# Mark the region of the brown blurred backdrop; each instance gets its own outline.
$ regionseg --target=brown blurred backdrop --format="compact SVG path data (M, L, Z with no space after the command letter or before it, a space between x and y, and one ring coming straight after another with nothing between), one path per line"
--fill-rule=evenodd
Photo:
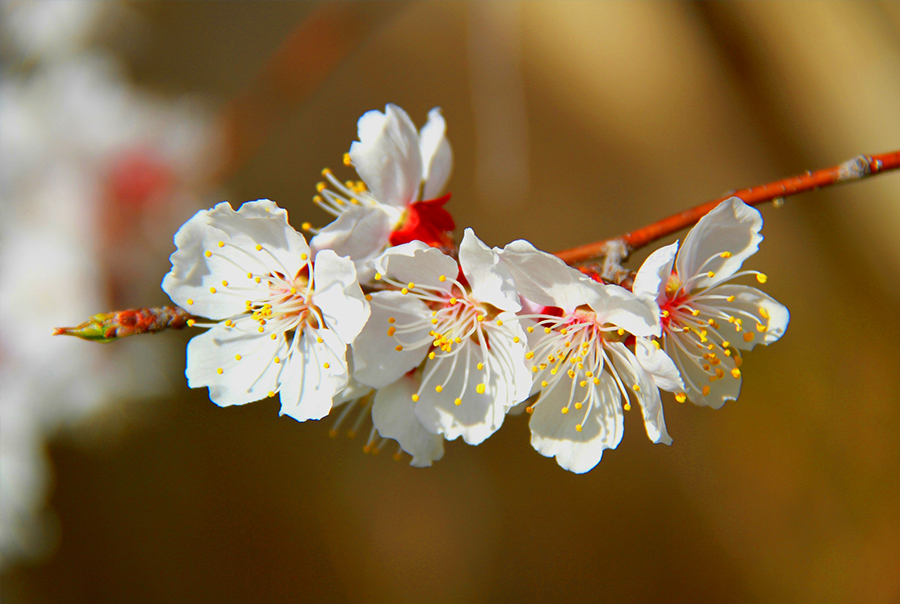
M443 460L425 470L361 452L361 440L329 439L330 419L303 425L278 416L276 401L222 410L188 387L139 413L126 406L96 420L90 439L64 434L51 447L57 482L51 500L61 524L58 551L40 563L4 575L3 596L29 602L643 602L899 602L900 581L900 327L894 315L900 299L900 173L790 199L783 208L763 207L765 243L749 265L770 275L766 290L790 308L793 320L782 342L748 355L741 399L715 412L664 398L672 447L651 445L637 413L627 413L625 441L586 476L571 475L531 450L525 418L511 416L502 430L478 448L450 442ZM167 96L202 95L224 115L240 115L239 152L218 183L234 203L268 196L289 209L293 223L326 221L310 201L323 166L339 172L362 112L396 102L420 125L431 107L442 106L456 158L449 208L460 226L470 226L491 246L526 237L542 249L557 250L617 234L734 189L900 147L900 4L895 2L693 3L582 2L430 3L186 3L152 2L133 5L146 21L140 40L110 42L126 57L135 83ZM303 27L299 53L273 68L269 58ZM159 282L169 266L163 254L145 280ZM123 306L164 303L166 297L126 299ZM104 424L125 426L107 437ZM138 337L116 346L140 347ZM187 341L188 333L159 336Z

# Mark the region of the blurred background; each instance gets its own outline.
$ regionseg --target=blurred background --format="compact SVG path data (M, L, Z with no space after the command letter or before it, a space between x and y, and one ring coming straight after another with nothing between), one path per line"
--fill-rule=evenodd
M742 397L717 412L664 398L672 447L651 445L636 412L627 413L625 441L586 476L572 475L532 450L525 417L509 417L503 429L478 448L449 442L443 459L427 470L362 452L363 439L328 438L331 419L301 425L279 415L275 400L221 410L183 381L184 346L192 333L175 332L103 346L49 336L54 326L76 324L95 312L168 302L159 288L176 228L201 207L269 197L290 210L293 224L328 222L311 201L323 166L351 179L342 162L363 112L396 102L421 126L431 107L442 106L456 158L449 208L460 227L470 226L491 246L522 237L551 252L614 236L729 191L900 147L900 3L381 2L380 3L2 2L0 104L2 192L2 418L0 440L0 597L5 602L497 602L524 601L898 602L900 590L900 326L894 317L900 298L900 173L791 198L782 208L763 207L765 243L748 265L769 275L766 291L791 308L792 322L782 341L746 356Z

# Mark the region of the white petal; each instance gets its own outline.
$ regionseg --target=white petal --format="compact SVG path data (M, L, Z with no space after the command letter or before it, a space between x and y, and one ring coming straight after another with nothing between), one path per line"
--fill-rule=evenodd
M593 407L587 418L582 412L572 409L565 415L560 410L568 404L568 389L559 387L555 389L535 406L529 425L532 433L531 444L538 452L547 457L555 457L558 464L565 469L577 473L587 472L599 463L604 450L615 448L621 440L623 433L623 414L621 408L621 395L609 374L605 371L600 377L600 384L587 386L597 388L599 404ZM576 430L576 424L583 424L581 432Z
M368 262L382 252L389 242L392 221L389 213L377 206L354 206L345 211L334 221L322 229L309 243L315 254L324 249L332 249L340 256L346 256L352 259L362 280L368 280L375 272L367 267ZM369 275L362 274L369 271Z
M716 317L721 325L721 331L736 349L749 350L758 344L769 344L778 340L784 333L789 322L789 312L787 308L760 290L748 286L728 284L718 286L699 295L695 299L704 304L715 308L742 320L742 333L732 332L732 325L724 323L720 317ZM753 337L748 341L743 338L746 333ZM734 296L734 301L728 302L729 296ZM700 318L707 318L706 313L702 313ZM760 332L758 326L765 327L764 331Z
M271 340L268 334L262 336L254 330L255 323L248 320L238 322L236 327L230 328L221 325L193 338L188 345L186 374L190 388L208 387L210 399L219 406L243 404L265 398L270 391L275 391L284 366L273 362L274 357L287 358L287 345L282 338Z
M349 153L352 163L363 180L379 202L396 207L403 207L417 200L417 195L422 179L422 159L416 129L406 113L397 106L388 104L384 114L378 111L369 111L361 117L358 123L359 142L352 143Z
M346 345L332 330L305 328L286 365L280 394L281 404L281 413L302 422L311 419L320 419L330 412L335 395L347 386L349 377L346 362Z
M451 286L450 280L456 278L459 268L454 260L437 249L429 246L419 241L414 241L387 249L374 263L376 270L381 273L399 281L405 284L410 282L449 291ZM446 277L447 281L441 282L440 276Z
M322 312L327 327L335 331L345 344L351 344L362 330L370 314L369 306L358 283L354 264L347 258L338 257L332 250L324 250L317 254L314 266L314 292L311 300Z
M538 304L563 308L566 312L570 312L584 303L591 294L585 287L586 277L578 271L568 266L557 257L536 249L529 241L517 240L510 243L500 252L501 258L513 277L520 295Z
M396 440L404 451L413 456L411 466L426 467L443 456L443 438L426 430L415 416L415 404L411 398L418 388L418 384L414 378L405 375L395 382L382 388L377 392L372 409L372 418L376 429L382 437Z
M626 388L631 388L641 408L647 434L651 442L670 445L673 441L667 433L659 390L650 374L643 370L636 357L622 343L613 343L608 346L613 351L612 355L614 367Z
M173 267L164 279L162 287L175 303L196 315L219 319L227 318L244 311L246 300L256 301L269 296L268 286L264 280L261 285L248 278L248 273L265 276L277 271L293 277L306 264L301 255L309 256L309 249L304 237L288 225L286 212L267 199L244 203L236 213L226 201L216 205L213 209L199 212L180 228L175 238L177 249L170 257Z
M459 250L459 261L463 272L471 287L473 297L479 301L491 304L502 310L517 312L521 307L512 276L506 266L501 261L499 254L480 241L471 229L466 228Z
M763 239L759 232L762 226L762 219L759 212L736 197L732 197L720 204L700 220L687 235L676 260L676 267L679 277L684 281L698 274L711 272L715 274L712 278L705 276L695 281L688 287L688 291L708 287L727 279L739 270L744 261L758 250L759 244ZM731 256L725 259L720 255L727 252Z
M710 381L711 375L707 372L692 358L688 355L676 343L676 339L680 340L681 344L686 347L696 346L696 339L683 337L678 333L665 335L665 350L679 368L685 387L685 392L690 400L694 403L701 406L707 406L718 409L728 400L736 400L739 396L742 379L739 373L736 378L732 373L736 366L733 359L725 354L719 346L715 345L712 351L720 361L718 367L723 370L723 378ZM709 389L704 394L704 387Z
M429 332L431 325L425 319L431 315L429 309L421 300L395 292L379 292L372 295L370 318L361 333L353 342L354 378L364 384L377 388L383 387L395 381L422 362L430 346ZM387 335L388 329L393 325L398 327L411 322L419 322L423 326L412 333L402 333L392 337ZM427 339L428 343L417 347L405 347L400 351L395 350L399 342L409 343ZM387 322L391 316L396 320L394 324Z
M421 130L419 136L420 149L422 158L424 187L423 192L423 199L432 199L437 197L444 188L452 171L453 163L453 156L451 147L445 135L446 127L444 119L439 108L434 108L429 113L429 120Z
M643 369L650 374L658 388L671 392L678 392L683 391L684 387L680 374L672 359L660 348L653 344L650 339L643 337L636 338L635 351L638 361Z
M659 304L665 300L665 287L673 269L675 255L679 244L675 243L665 246L653 252L644 262L638 271L633 284L632 291L636 294L647 294L656 299Z
M660 335L661 331L660 322L660 310L654 299L646 295L638 296L622 287L617 285L601 285L595 282L591 287L597 294L590 297L587 302L595 312L601 323L610 323L636 336Z

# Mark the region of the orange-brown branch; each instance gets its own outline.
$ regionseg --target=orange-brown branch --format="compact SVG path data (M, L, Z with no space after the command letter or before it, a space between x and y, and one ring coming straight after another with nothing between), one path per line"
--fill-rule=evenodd
M650 225L614 238L581 246L555 254L570 265L597 259L606 255L610 245L614 243L623 244L628 253L692 225L723 201L735 195L750 205L756 205L805 192L841 183L865 178L900 168L900 150L884 154L868 156L860 156L839 165L792 177L755 187L740 190L663 219Z

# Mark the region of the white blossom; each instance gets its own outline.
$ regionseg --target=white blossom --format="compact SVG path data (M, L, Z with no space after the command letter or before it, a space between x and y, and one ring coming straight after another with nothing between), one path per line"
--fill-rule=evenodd
M629 397L634 396L641 406L648 436L653 442L671 444L671 439L666 431L657 381L677 380L677 372L655 352L639 348L637 357L624 343L629 336L659 335L659 310L652 298L638 296L620 286L600 284L589 279L557 258L534 248L529 242L519 240L506 245L501 256L514 276L519 293L531 302L546 307L543 312L524 315L535 323L527 327L530 349L527 356L533 364L535 401L529 408L533 447L543 455L556 458L557 464L577 474L589 471L601 460L603 450L617 447L623 435L623 409L630 409ZM638 362L638 356L654 356L656 364Z
M479 444L499 428L509 408L528 396L531 380L525 361L525 334L515 314L520 307L511 278L496 253L479 241L471 230L466 230L459 252L459 264L447 255L418 241L390 248L375 263L378 280L399 289L371 294L372 317L354 344L355 378L376 388L384 388L423 363L421 382L409 398L416 403L415 414L426 428L451 440L461 436L470 444Z
M728 400L737 400L741 385L741 351L752 349L757 343L770 344L782 336L789 322L788 309L755 287L727 283L738 276L755 275L760 284L766 281L766 276L756 271L740 271L743 262L757 251L761 239L762 219L758 211L734 197L723 202L699 221L686 237L680 251L677 242L656 251L648 257L636 276L633 289L636 293L653 296L661 307L664 349L676 364L684 381L684 391L675 396L682 403L687 397L695 404L719 408Z
M347 347L360 332L370 312L358 283L352 262L329 251L320 252L313 263L306 240L287 223L287 213L268 199L244 203L236 213L226 201L207 211L199 212L179 229L175 239L178 250L171 257L173 267L162 283L172 300L194 314L215 320L207 332L190 340L186 374L191 387L208 387L212 401L223 406L245 403L280 394L281 412L301 421L323 418L331 410L333 397L348 386Z
M333 249L340 255L353 259L363 280L367 280L372 274L369 263L389 245L403 243L418 239L430 244L442 243L442 234L455 228L449 214L441 207L446 200L434 199L443 189L451 173L453 161L452 150L445 136L446 124L438 108L432 109L427 124L418 133L407 114L399 107L388 104L384 113L369 110L358 122L358 142L353 143L345 159L355 167L362 181L342 183L327 169L323 173L334 190L329 189L324 182L319 185L320 195L315 198L320 206L336 217L335 221L320 230L311 242L312 250Z

